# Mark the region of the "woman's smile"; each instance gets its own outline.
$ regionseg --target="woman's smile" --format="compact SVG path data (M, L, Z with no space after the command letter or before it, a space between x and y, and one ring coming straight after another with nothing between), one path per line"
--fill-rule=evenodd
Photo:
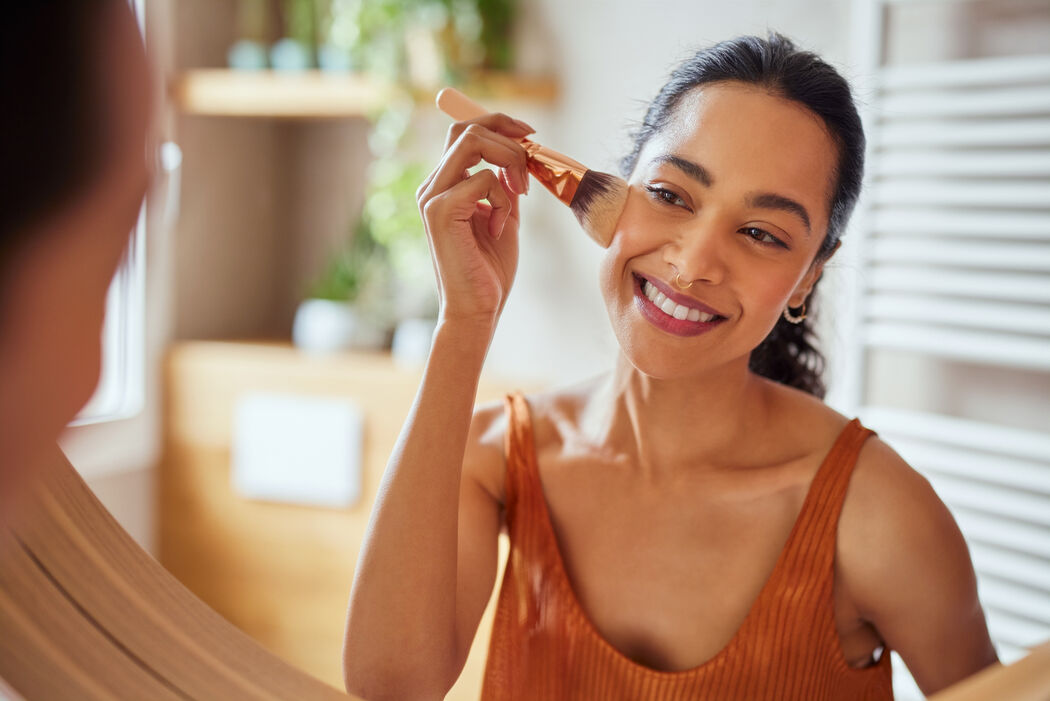
M634 295L635 303L644 318L659 329L671 334L681 336L695 336L711 330L727 319L725 315L691 297L673 292L667 284L654 277L648 278L634 273Z

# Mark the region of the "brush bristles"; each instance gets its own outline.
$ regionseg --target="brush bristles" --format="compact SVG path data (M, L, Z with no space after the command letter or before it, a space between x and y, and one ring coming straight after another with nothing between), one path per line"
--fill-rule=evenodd
M611 242L615 228L626 202L628 191L628 185L623 179L606 173L588 170L584 175L569 206L589 236L605 249Z

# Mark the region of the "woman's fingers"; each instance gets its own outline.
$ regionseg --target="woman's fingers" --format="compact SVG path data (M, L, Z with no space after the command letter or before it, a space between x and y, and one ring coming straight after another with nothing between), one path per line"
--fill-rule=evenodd
M446 318L497 319L515 274L517 261L518 197L525 190L527 154L519 139L532 130L503 115L487 115L467 123L458 123L450 130L449 145L439 164L417 190L417 202L422 215L438 282L442 313ZM480 169L471 176L470 169L483 161L496 167Z
M416 190L416 198L421 212L429 198L449 188L456 182L467 179L469 168L484 160L501 167L508 175L507 180L515 191L523 193L528 189L527 157L519 140L534 130L526 124L501 113L492 113L474 120L454 123L449 129L443 159ZM477 153L479 147L484 140L490 142L481 153ZM498 145L505 147L505 151L498 150Z
M508 221L513 220L516 226L518 222L518 196L506 181L503 171L501 170L498 176L498 180L509 202L509 206L505 209L500 209L487 202L478 202L473 218L475 231L487 231L497 239L501 237ZM495 212L496 218L492 217Z
M447 133L444 150L447 151L469 125L476 124L482 126L495 133L503 134L513 139L520 139L535 131L532 127L521 121L513 119L502 113L491 113L476 119L456 122L451 125Z
M424 207L424 217L432 230L440 232L447 228L443 223L449 224L460 223L471 229L470 225L479 207L479 200L486 199L489 204L487 221L488 233L497 238L501 234L507 219L511 214L516 196L498 177L493 171L486 169L480 171L430 199ZM435 247L441 246L441 242L434 241Z
M524 193L527 174L527 154L521 145L503 136L490 131L479 125L469 125L445 154L435 173L427 189L431 194L446 191L461 179L462 172L484 161L507 170L510 182L516 192Z

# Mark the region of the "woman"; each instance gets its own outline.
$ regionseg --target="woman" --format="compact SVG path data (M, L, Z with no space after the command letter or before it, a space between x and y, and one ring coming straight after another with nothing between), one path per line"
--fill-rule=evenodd
M811 346L806 314L823 267L835 252L860 188L865 138L846 82L823 61L774 35L739 38L700 52L677 69L651 105L623 167L631 192L599 271L601 288L621 352L614 372L579 387L471 410L482 361L514 277L517 259L518 198L525 190L525 154L516 141L532 131L498 113L453 126L441 161L417 195L433 252L443 307L421 388L385 475L351 594L345 649L346 685L365 698L441 698L460 673L496 574L497 534L508 527L512 548L496 613L483 690L484 699L892 699L888 651L898 650L925 694L939 690L995 661L965 544L950 514L925 481L871 432L822 403L821 355ZM465 171L482 159L501 167L501 173Z
M60 433L90 397L99 379L101 334L108 287L126 247L150 176L145 156L149 118L149 76L140 34L127 3L121 0L92 3L69 1L42 3L15 3L7 10L0 34L0 88L7 99L0 115L0 371L0 526L14 519L21 492L41 454L51 450Z

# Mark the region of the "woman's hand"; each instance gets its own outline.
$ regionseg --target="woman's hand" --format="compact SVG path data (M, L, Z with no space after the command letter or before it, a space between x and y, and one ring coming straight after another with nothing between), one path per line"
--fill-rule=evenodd
M424 222L438 283L441 322L465 322L493 328L505 303L515 275L518 257L518 196L527 190L526 151L517 140L534 131L528 125L495 112L473 120L455 123L449 128L443 159L417 190L417 200ZM487 168L469 176L468 170L483 160L500 167L499 175Z

